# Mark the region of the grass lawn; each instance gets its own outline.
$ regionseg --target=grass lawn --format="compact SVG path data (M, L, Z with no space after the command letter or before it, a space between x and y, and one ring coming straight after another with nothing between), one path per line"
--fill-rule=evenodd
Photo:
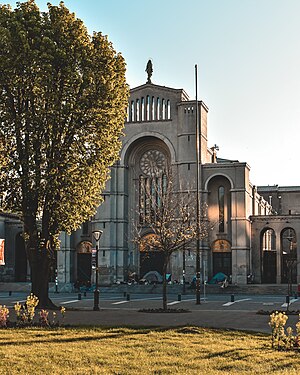
M270 335L255 334L233 331L212 330L192 327L162 330L155 329L101 328L55 329L51 330L35 328L23 329L0 329L0 374L104 374L214 374L300 374L300 352L279 352L271 349Z

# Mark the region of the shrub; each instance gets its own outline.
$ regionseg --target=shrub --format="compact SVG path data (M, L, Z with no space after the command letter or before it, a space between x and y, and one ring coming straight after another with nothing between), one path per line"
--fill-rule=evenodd
M287 315L283 312L276 311L270 315L270 319L269 324L272 330L272 348L276 348L278 350L293 350L300 349L300 314L299 316L299 320L296 325L296 336L293 335L293 329L290 327L285 328L286 323L288 319Z
M7 325L7 323L9 315L9 309L4 305L5 306L0 305L0 327L6 327Z
M14 306L14 307L17 317L17 323L20 325L29 325L33 323L33 318L34 320L36 306L38 305L39 299L31 293L27 298L25 304L21 306L19 302L17 302Z

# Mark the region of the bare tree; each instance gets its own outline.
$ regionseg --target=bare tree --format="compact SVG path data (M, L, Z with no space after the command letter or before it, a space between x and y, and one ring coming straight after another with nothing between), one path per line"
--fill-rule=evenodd
M190 191L183 191L176 189L173 177L170 172L166 174L158 176L154 176L140 180L139 195L138 223L135 228L136 232L134 240L143 250L148 252L153 251L161 252L163 256L162 274L163 278L163 310L167 310L167 281L166 277L168 265L172 254L181 250L188 245L192 248L197 238L197 226L196 213L195 194ZM199 235L202 240L208 237L208 221L200 222Z

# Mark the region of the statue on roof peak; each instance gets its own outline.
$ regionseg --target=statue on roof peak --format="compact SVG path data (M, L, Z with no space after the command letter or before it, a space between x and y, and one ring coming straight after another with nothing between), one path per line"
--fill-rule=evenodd
M147 72L148 76L147 80L146 84L147 83L151 84L152 82L151 83L151 78L153 71L153 67L151 59L149 59L147 63L145 71Z

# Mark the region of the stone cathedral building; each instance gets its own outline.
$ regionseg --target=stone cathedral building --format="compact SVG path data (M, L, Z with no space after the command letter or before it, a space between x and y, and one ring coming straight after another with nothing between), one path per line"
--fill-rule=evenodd
M246 284L249 275L253 275L253 283L286 283L289 278L295 283L300 283L300 249L297 245L297 240L300 236L300 187L280 187L276 186L256 187L249 180L250 167L247 163L217 157L217 147L207 139L208 108L204 102L192 100L184 90L152 84L149 71L147 83L131 89L120 159L111 169L111 176L103 193L104 201L91 221L83 224L81 229L71 235L61 234L61 249L57 253L57 274L60 285L73 285L77 280L83 282L94 281L92 231L100 228L103 232L100 242L99 260L101 285L125 281L133 271L140 279L149 271L161 271L161 255L157 250L147 254L133 241L134 231L141 209L147 210L143 195L144 188L153 178L166 179L163 169L165 165L170 166L182 190L188 189L192 191L196 190L196 111L199 115L200 136L200 199L207 207L208 221L217 223L209 233L209 238L201 244L201 280L209 280L220 271L231 277L234 284ZM26 281L29 277L29 271L20 234L22 226L14 216L2 215L0 223L0 237L5 239L5 265L0 266L0 281ZM187 251L173 254L169 267L172 280L181 281L184 269L187 281L191 281L195 273L196 261L195 250L192 246ZM145 235L151 234L145 230Z

